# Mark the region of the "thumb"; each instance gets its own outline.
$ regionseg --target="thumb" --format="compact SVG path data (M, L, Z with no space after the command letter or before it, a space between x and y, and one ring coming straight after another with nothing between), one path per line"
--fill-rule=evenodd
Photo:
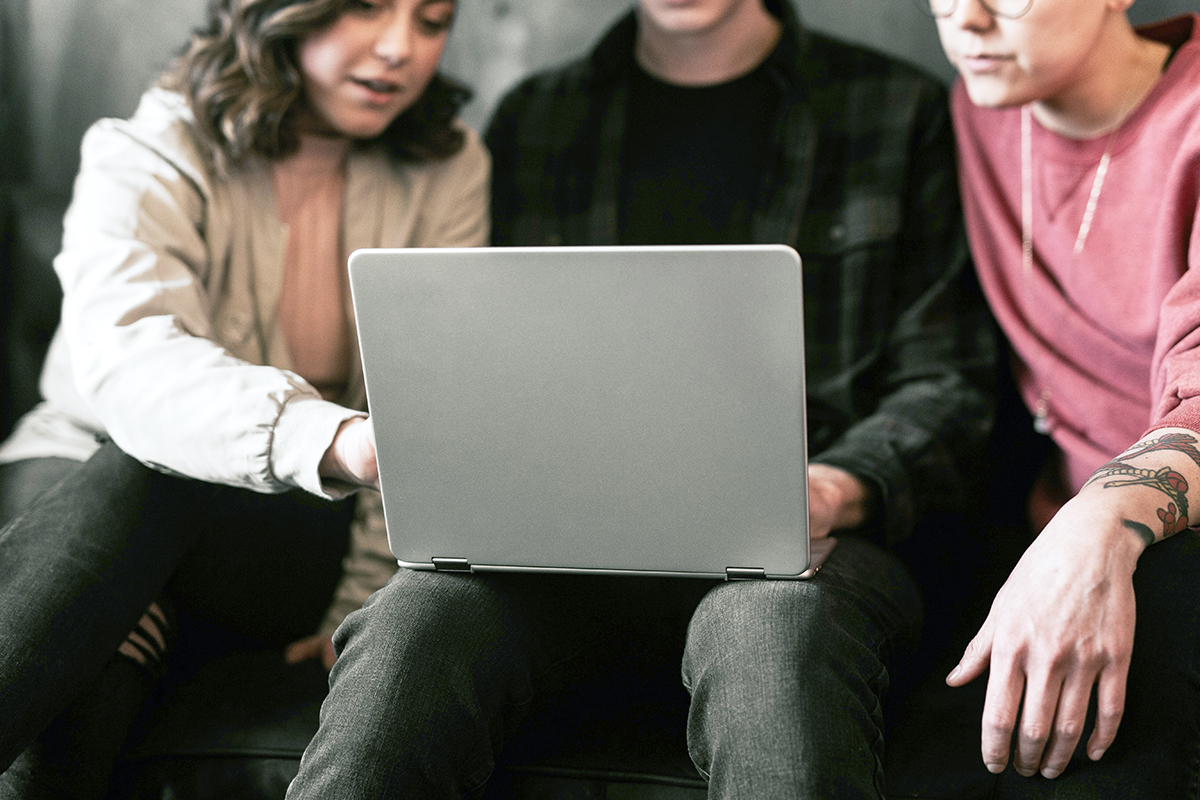
M979 677L989 667L992 648L992 636L990 627L986 622L980 630L967 646L962 657L958 663L946 678L946 684L955 687L960 687Z

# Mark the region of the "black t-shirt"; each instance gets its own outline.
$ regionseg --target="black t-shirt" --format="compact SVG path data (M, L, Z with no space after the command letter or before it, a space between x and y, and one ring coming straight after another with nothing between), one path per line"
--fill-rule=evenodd
M622 157L618 220L620 241L624 244L726 244L750 242L750 218L760 188L779 92L762 66L746 75L722 84L698 87L679 86L659 80L637 67L631 84Z

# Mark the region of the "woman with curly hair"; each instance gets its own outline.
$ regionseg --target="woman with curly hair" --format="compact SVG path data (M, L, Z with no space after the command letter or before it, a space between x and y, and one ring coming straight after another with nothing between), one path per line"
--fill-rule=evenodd
M233 649L289 647L288 658L333 660L328 638L346 609L345 591L322 623L350 537L380 540L369 490L360 497L357 523L352 492L377 485L373 435L368 418L345 268L347 254L360 247L475 246L487 241L488 158L476 135L456 119L467 92L436 73L456 7L454 0L219 0L185 52L146 94L130 120L101 120L89 130L55 268L64 289L63 316L42 372L43 403L23 418L0 454L0 543L0 796L102 797L130 723L164 670L183 670Z

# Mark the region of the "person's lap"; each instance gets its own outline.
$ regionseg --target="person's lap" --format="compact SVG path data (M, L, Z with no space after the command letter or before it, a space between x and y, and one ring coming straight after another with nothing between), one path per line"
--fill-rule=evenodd
M364 796L455 797L477 794L494 768L499 751L531 709L550 706L580 685L603 688L609 694L590 698L597 707L619 706L638 696L636 686L656 680L664 666L677 674L682 659L692 688L704 697L694 702L691 726L707 751L714 732L727 731L741 697L729 686L771 683L770 702L739 714L754 727L756 714L779 717L781 723L734 731L743 759L755 750L769 758L781 748L774 733L791 725L807 706L786 696L816 686L836 693L847 672L862 671L864 713L875 740L882 736L878 694L886 687L886 668L878 661L893 645L915 638L921 606L905 569L877 548L856 540L843 544L813 581L717 583L697 580L618 577L498 575L452 575L402 570L342 625L334 639L340 651L318 731L289 797ZM827 666L821 681L800 673L810 665L804 650L865 661ZM843 698L829 695L826 717L844 716ZM868 773L878 770L873 758L865 757ZM824 628L830 645L816 641ZM867 751L882 745L870 740Z
M315 631L337 579L347 539L348 509L316 499L269 496L168 476L147 468L109 444L85 464L45 458L3 466L0 485L28 507L0 533L0 716L8 720L0 737L0 764L8 764L101 670L152 602L166 595L178 609L179 636L173 666L201 660L234 647L277 646Z

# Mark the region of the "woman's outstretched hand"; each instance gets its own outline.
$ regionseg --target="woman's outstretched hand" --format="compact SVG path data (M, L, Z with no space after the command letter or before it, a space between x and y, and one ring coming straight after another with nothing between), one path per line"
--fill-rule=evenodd
M319 463L319 473L324 478L366 488L379 489L379 482L373 426L369 418L354 417L342 422L332 442Z

